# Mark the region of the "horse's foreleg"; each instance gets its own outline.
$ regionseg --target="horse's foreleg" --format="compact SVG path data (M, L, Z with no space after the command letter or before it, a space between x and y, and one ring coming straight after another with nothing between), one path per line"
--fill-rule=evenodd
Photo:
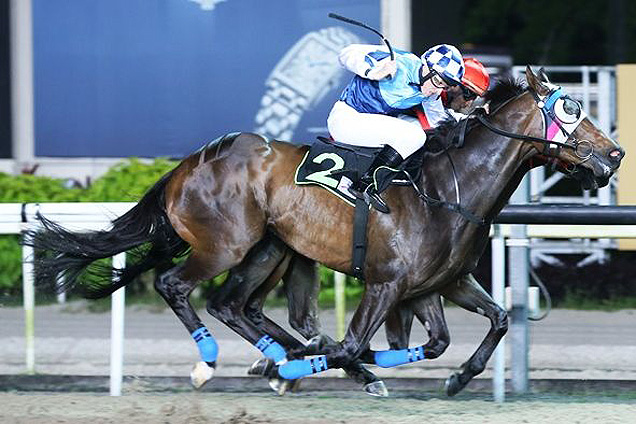
M507 312L495 303L485 290L477 282L472 275L468 274L460 279L458 284L452 284L443 290L442 295L464 309L486 316L491 321L491 327L488 333L474 354L462 366L462 371L451 375L446 382L447 395L452 396L462 390L471 379L483 371L488 360L501 339L507 331L508 325Z
M425 345L423 345L424 355L426 359L433 359L438 357L446 350L450 343L450 336L445 317L441 297L437 292L428 296L415 299L409 304L419 320L425 328L428 334L429 339Z
M413 310L409 305L408 301L399 303L388 315L385 324L385 329L387 341L391 349L403 349L408 347L414 314Z
M332 338L325 334L321 334L321 328L318 313L318 299L320 288L320 281L316 262L299 254L295 254L283 279L283 284L288 303L290 325L311 343L307 346L295 351L290 351L290 356L320 355L326 347L334 347L338 345ZM362 365L361 361L357 360L342 368L349 377L363 386L363 390L367 393L374 396L387 396L388 392L384 383Z
M288 260L282 262L262 284L251 295L249 300L245 308L245 314L250 321L279 341L288 349L288 356L292 357L305 350L305 345L299 341L263 313L263 307L266 297L276 286L281 279L284 281L292 268L297 256L292 250L287 249ZM289 320L295 330L304 330L299 332L302 336L308 339L314 335L311 330L303 331L307 328L311 328L311 323L317 322L317 317L313 316L308 318L307 323L300 328L297 323L302 322L300 316L296 322ZM288 300L290 311L290 317L294 306L293 302L288 296Z
M449 345L450 338L444 315L440 297L437 292L402 303L389 314L391 319L387 318L386 325L387 336L391 349L387 351L368 352L365 357L370 363L374 363L382 367L392 367L426 359L434 359L441 355ZM408 348L408 341L413 315L414 313L418 319L423 324L428 333L429 339L426 344L413 348Z
M321 331L321 326L318 315L318 300L320 289L320 282L318 272L317 265L314 261L299 254L294 254L287 271L283 277L283 287L288 303L288 319L291 326L306 339L309 340L320 335Z
M373 335L384 321L388 312L399 299L401 293L396 282L386 283L367 284L365 292L350 324L344 340L337 349L331 353L306 360L294 360L280 366L278 372L283 378L294 379L324 371L328 369L342 368L349 365L358 358L367 348Z

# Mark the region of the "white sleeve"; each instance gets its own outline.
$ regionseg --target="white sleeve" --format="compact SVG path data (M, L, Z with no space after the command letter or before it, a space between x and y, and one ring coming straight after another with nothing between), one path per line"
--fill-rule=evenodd
M443 105L442 101L439 96L436 100L427 100L422 102L422 106L430 127L433 128L437 126L444 120L448 118L448 114L446 110Z
M446 111L449 115L453 117L456 121L460 121L460 120L468 117L468 115L454 111L454 110L449 108Z
M338 57L341 65L348 70L364 78L370 69L374 67L378 61L370 56L368 54L377 51L388 51L385 46L357 44L352 44L342 49Z

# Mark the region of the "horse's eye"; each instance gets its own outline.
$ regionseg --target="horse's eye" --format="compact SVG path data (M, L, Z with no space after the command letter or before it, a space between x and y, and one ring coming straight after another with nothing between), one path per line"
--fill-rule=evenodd
M576 101L568 97L562 97L556 101L554 107L554 111L558 119L563 123L569 124L574 123L578 120L581 115L581 108L580 104Z

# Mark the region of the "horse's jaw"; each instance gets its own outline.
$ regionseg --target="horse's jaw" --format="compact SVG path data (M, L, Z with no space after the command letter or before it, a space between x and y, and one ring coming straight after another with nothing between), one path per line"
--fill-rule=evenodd
M582 189L587 190L591 190L604 187L608 185L613 172L606 172L598 173L594 171L590 168L581 166L577 166L573 172L569 174L572 178L578 181Z

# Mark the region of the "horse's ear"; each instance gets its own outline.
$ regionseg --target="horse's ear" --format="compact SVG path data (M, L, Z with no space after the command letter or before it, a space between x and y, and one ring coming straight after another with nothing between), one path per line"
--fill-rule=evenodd
M545 71L544 67L541 67L539 70L539 75L540 75L543 82L547 83L551 83Z
M526 67L526 79L529 87L533 90L539 95L544 96L548 94L550 90L543 83L537 75L533 71L531 67L528 64Z

